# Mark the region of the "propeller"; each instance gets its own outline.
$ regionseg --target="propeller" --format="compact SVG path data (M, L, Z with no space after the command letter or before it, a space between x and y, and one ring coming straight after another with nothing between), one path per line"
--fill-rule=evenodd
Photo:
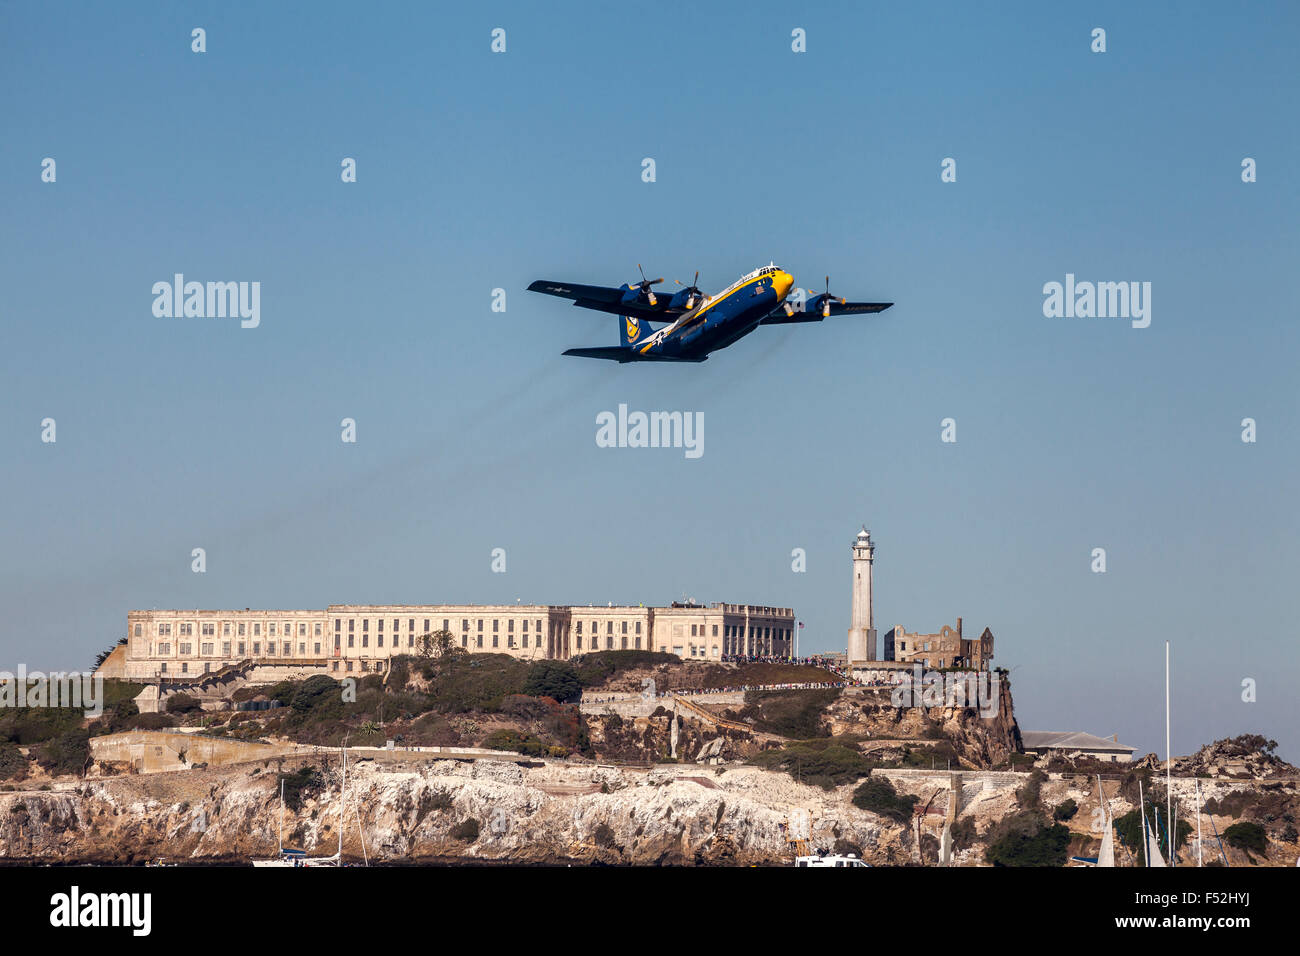
M703 294L697 285L699 272L697 269L695 276L691 285L684 287L683 291L688 294L685 304L686 311L690 311L694 308L696 297L702 297ZM683 285L680 281L675 279L676 285Z
M657 303L657 299L651 288L654 285L664 282L664 278L662 277L652 280L647 280L642 269L641 264L638 263L638 269L641 275L642 281L636 287L641 294L645 295L650 306L655 306Z
M825 292L818 295L815 299L820 307L823 318L829 317L831 303L835 298L829 292L829 276L826 276ZM846 300L842 298L837 299L841 305L845 304Z

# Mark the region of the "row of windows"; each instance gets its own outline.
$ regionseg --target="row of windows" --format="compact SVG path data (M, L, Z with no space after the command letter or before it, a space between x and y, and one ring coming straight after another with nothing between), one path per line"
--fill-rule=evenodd
M525 648L529 647L529 634L520 635L518 646L514 634L508 634L506 646L512 648L517 646ZM355 633L348 633L347 638L347 648L358 647ZM370 634L363 632L361 636L360 647L365 648L370 647ZM543 647L543 636L539 633L533 637L533 647ZM411 633L406 636L406 648L414 648L416 637ZM385 645L384 634L376 634L376 647L382 649ZM501 647L499 633L491 636L491 647ZM394 634L390 647L399 648L401 644L400 636ZM484 634L476 634L476 646L480 648L484 647ZM461 647L469 647L469 634L461 634ZM341 635L335 634L334 647L337 653L341 647Z
M593 620L594 621L590 621L589 635L597 635L599 632L599 622ZM606 634L610 635L614 634L614 621L606 621ZM579 635L583 634L583 622L580 620L575 623L575 634ZM625 620L620 622L621 625L620 634L628 634L628 621ZM635 621L635 634L642 634L642 621Z
M640 635L633 638L634 646L629 648L629 640L628 636L621 636L621 650L634 649L638 650L642 649ZM589 650L599 650L600 635L594 634L589 636ZM576 650L583 650L583 635L579 632L574 636ZM615 649L613 635L605 635L605 649L610 650Z
M230 658L234 648L234 656L243 657L248 653L247 649L251 646L251 655L262 656L264 647L266 656L273 656L278 652L285 657L294 656L292 641L275 642L267 641L264 646L260 641L246 642L231 642L221 642L221 657ZM199 646L200 656L216 656L216 642L201 642ZM182 641L177 644L178 656L192 656L195 648L192 642ZM172 652L172 642L160 642L157 646L156 656L170 656ZM298 642L297 647L297 656L307 656L307 642ZM321 642L314 642L311 646L314 656L320 656L322 652Z
M400 632L402 628L401 618L392 618L390 632ZM346 631L350 634L356 633L356 618L348 618ZM363 634L370 633L371 619L363 618L361 622L361 630ZM375 619L376 624L375 633L385 632L385 618ZM407 629L410 634L416 634L416 619L407 618ZM334 630L336 634L342 633L342 618L334 618ZM423 619L423 634L431 633L431 619ZM492 619L492 633L500 633L500 619ZM507 633L514 633L516 619L507 619ZM470 629L470 619L461 619L461 630L467 633ZM443 619L441 630L451 632L451 619ZM528 632L530 621L522 618L520 632ZM542 633L542 619L535 619L534 632ZM477 619L477 632L483 632L485 619Z
M282 635L288 637L293 636L293 622L283 622L281 630L277 631L278 626L277 622L252 622L251 629L252 636L262 636L264 623L267 636ZM221 622L222 628L221 633L223 637L238 636L247 636L247 622ZM155 636L168 637L173 635L172 622L158 622ZM177 622L176 636L193 636L193 622ZM216 622L201 622L201 636L216 636ZM299 622L297 628L297 636L305 638L308 634L308 622ZM312 622L312 635L318 637L322 636L322 625L318 622ZM137 637L143 637L143 625L138 621L134 626L133 634Z

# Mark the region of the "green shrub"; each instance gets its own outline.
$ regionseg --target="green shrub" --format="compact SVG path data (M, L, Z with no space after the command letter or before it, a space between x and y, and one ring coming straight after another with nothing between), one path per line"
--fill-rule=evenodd
M7 780L23 780L27 775L29 761L16 744L4 740L0 745L0 779Z
M284 801L286 807L296 812L302 808L304 798L315 795L323 788L325 781L318 769L307 764L293 773L279 774L278 783L283 783Z
M824 718L824 710L839 697L840 691L834 688L813 690L787 691L748 691L745 695L746 707L743 714L746 719L752 719L756 730L796 739L806 739L831 736Z
M855 790L852 801L854 806L898 823L907 823L911 817L918 798L912 795L899 795L890 781L882 777L872 776Z
M616 845L616 836L612 828L607 823L601 822L595 829L593 835L593 840L598 846L605 847L612 847Z
M954 849L959 851L971 847L975 842L978 836L974 818L968 816L957 819L951 826L950 833Z
M32 754L43 769L52 775L82 775L89 761L89 733L85 730L68 731L53 739L32 746Z
M767 769L783 771L801 782L829 789L856 781L870 774L873 765L856 750L850 742L828 738L824 739L792 742L783 747L769 749L756 754L749 762Z
M1076 815L1078 807L1075 801L1071 798L1068 798L1060 804L1056 806L1053 812L1053 819L1061 822L1068 821Z
M565 661L553 660L540 660L531 665L523 686L523 694L535 697L548 697L561 702L577 700L581 696L582 686L573 665Z
M583 687L590 687L600 685L616 674L629 669L667 664L681 664L681 659L675 655L647 650L608 650L593 652L577 656L571 662L578 680Z
M1025 784L1016 791L1017 800L1023 809L1031 810L1039 808L1041 799L1041 786L1048 778L1046 773L1039 769L1035 769L1030 774Z
M1064 825L1057 823L1049 826L1037 812L1023 811L1017 814L1005 817L992 827L988 835L989 845L985 853L986 862L998 867L1061 867L1067 861L1070 832Z
M500 729L490 734L483 742L483 747L487 749L511 751L530 756L545 756L548 749L548 744L535 736L510 729Z
M1267 837L1264 828L1256 823L1243 821L1228 826L1223 832L1223 838L1229 845L1249 852L1254 851L1262 855L1267 853Z
M192 696L184 693L175 693L167 698L165 709L168 714L181 714L190 713L201 709L200 702Z

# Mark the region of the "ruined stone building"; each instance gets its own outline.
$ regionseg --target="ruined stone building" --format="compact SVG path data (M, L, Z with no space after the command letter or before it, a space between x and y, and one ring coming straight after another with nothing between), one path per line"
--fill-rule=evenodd
M988 670L993 656L994 637L987 626L978 638L966 639L962 630L962 617L957 617L955 629L946 625L936 634L909 633L901 625L891 628L884 636L884 660L908 663L919 662L927 668L967 668L977 670Z

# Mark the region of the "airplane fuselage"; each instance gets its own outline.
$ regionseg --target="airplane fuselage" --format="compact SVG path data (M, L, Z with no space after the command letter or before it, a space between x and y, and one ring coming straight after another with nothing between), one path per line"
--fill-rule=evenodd
M692 310L683 314L670 324L631 344L631 359L660 357L702 361L710 352L726 347L751 332L784 301L793 286L793 276L777 267L771 266L756 270L717 294L706 298Z

